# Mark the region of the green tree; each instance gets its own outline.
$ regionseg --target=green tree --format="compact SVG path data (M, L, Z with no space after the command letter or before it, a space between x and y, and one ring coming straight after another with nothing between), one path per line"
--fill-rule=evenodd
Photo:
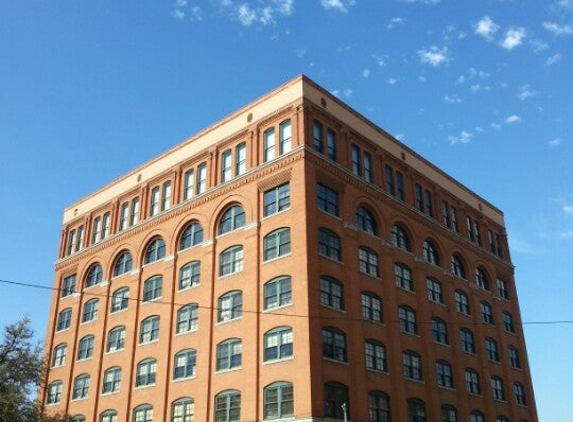
M34 397L42 378L44 366L42 360L42 349L34 340L34 333L31 327L29 318L25 317L23 319L13 324L5 326L0 344L0 422L62 422L70 420L67 416L55 416L45 417L41 416Z

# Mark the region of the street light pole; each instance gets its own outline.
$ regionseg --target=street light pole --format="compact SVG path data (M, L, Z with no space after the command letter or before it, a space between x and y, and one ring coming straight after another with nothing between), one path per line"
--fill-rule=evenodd
M341 407L343 411L344 418L344 422L348 422L347 415L347 404L345 403L344 402L341 406Z

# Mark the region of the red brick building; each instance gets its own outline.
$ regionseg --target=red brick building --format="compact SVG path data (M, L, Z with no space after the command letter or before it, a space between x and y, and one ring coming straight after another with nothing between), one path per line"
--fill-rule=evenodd
M406 421L537 422L536 410L502 212L459 183L304 76L298 77L65 209L45 351L51 366L41 397L47 412L66 411L80 421L116 422L127 421L235 421L347 419L353 421Z

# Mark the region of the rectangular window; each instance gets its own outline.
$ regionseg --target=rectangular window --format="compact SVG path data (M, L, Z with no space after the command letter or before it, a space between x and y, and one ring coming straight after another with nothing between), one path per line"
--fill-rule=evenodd
M471 217L466 217L466 226L468 234L468 237L472 242L475 241L475 236L474 234L472 221Z
M269 190L264 193L263 201L264 213L264 217L274 214L290 207L290 186L288 182L284 184Z
M323 151L323 127L321 123L317 121L313 121L313 144L314 150L320 153L324 152Z
M66 255L70 255L73 252L75 243L75 229L74 229L70 231L68 235L68 243L66 253Z
M110 214L111 213L107 212L103 215L102 231L101 238L102 240L108 237L108 236L110 232Z
M236 160L235 169L235 175L240 176L246 172L246 143L241 143L236 147L235 154L235 162Z
M122 204L120 212L120 218L119 229L120 231L125 230L128 226L129 203L129 202L126 202Z
M372 156L369 152L364 152L364 158L363 156L364 162L364 179L368 182L373 182L372 160Z
M102 218L98 217L94 219L92 237L92 244L98 242L100 239L101 223L101 219Z
M480 229L479 222L478 222L474 220L474 226L475 238L478 245L481 246L482 244Z
M131 226L137 224L139 216L139 198L137 197L133 199L132 198L131 204L130 225Z
M396 171L396 177L397 195L399 200L404 201L405 201L405 197L404 180L402 172Z
M317 205L319 209L335 216L339 216L339 203L338 192L325 186L321 184L317 184Z
M152 216L156 215L159 211L159 201L160 191L159 187L156 187L152 189L150 202L150 216Z
M230 149L223 152L221 159L221 183L227 182L227 181L231 180L232 176L232 152Z
M337 157L337 151L336 132L331 129L327 129L327 155L330 160L335 161L336 161Z
M494 236L492 231L490 230L488 230L488 240L490 251L495 254L496 250L494 240Z
M161 211L164 211L170 208L171 202L171 183L172 182L168 181L163 184L162 191L162 202Z
M263 146L264 150L263 152L264 162L267 162L275 158L275 133L274 128L270 128L264 132L263 137Z
M452 227L456 233L459 233L459 226L458 221L457 212L456 208L452 206L450 209L451 209L451 213Z
M499 234L496 234L495 236L496 248L496 253L499 257L503 257L501 241L501 238Z
M423 195L423 190L420 184L415 184L416 207L419 211L424 212L425 212L425 209Z
M425 200L426 210L428 215L433 218L434 216L433 203L432 199L432 195L430 191L426 189L425 192Z
M362 175L361 161L360 156L361 156L361 152L359 147L355 145L352 145L351 149L352 169L353 174L360 176Z
M392 167L391 167L387 165L385 168L385 175L386 189L387 193L388 193L393 196L395 195L395 190L394 173Z
M184 180L184 200L188 200L189 199L193 196L194 192L194 171L195 170L191 169L185 173Z
M449 209L449 205L446 201L442 201L442 206L443 222L446 227L450 228L451 226L450 216Z
M72 275L64 278L63 280L61 293L61 297L65 297L70 295L74 293L75 292L76 280L76 275L74 274Z
M292 147L292 141L291 124L289 120L282 122L279 126L279 133L280 141L279 139L280 155L285 154L291 151Z
M197 182L197 194L201 194L205 192L207 187L207 168L206 163L202 163L198 166L197 171L198 175Z
M77 235L75 249L76 252L82 249L83 245L84 237L84 226L82 225L78 228Z

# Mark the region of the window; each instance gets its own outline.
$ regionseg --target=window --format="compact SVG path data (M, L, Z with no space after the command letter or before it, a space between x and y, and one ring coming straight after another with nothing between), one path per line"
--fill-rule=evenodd
M186 172L184 176L184 191L183 196L184 200L187 200L194 196L194 171L195 170L191 169L187 171Z
M99 300L97 299L92 299L88 301L84 304L84 306L82 316L82 323L85 323L97 319L98 314Z
M160 320L159 316L152 316L145 319L141 322L139 343L142 344L157 340L159 335L159 324Z
M509 422L508 418L502 415L498 415L495 422Z
M453 274L454 275L461 278L466 278L466 275L464 266L461 260L458 255L457 257L455 254L451 256L451 270Z
M138 197L132 199L131 204L130 223L129 221L130 226L137 224L139 217L139 198Z
M65 363L67 352L67 344L63 343L58 345L54 348L52 359L52 367L59 367L64 365Z
M63 280L61 292L61 297L66 297L71 295L75 292L76 280L76 275L74 274L64 278Z
M241 143L235 147L235 175L240 176L246 172L246 164L247 159L246 152L246 143Z
M196 191L198 195L203 193L206 191L207 187L207 168L206 163L201 163L197 168L197 172Z
M460 290L456 290L454 295L455 297L456 306L456 310L461 313L468 315L470 315L470 311L469 300L468 296L464 292Z
M239 391L235 390L228 390L222 392L215 396L215 422L240 422L241 400L241 395Z
M90 269L87 274L85 281L85 287L88 288L96 285L101 283L102 281L102 267L98 264L94 264Z
M103 214L102 227L101 240L107 238L110 232L110 212L107 212Z
M409 238L406 232L402 227L398 225L394 225L392 228L391 235L392 244L399 248L407 251L411 251L411 247Z
M457 413L457 412L456 408L450 405L442 405L441 410L441 422L458 422Z
M80 414L81 415L75 415L71 418L71 422L85 422L86 420L85 416Z
M151 242L147 248L145 255L145 264L153 263L165 257L165 244L162 238L157 238Z
M336 328L329 327L322 329L322 337L323 353L323 357L334 360L342 362L347 362L346 345L346 337L344 333Z
M475 280L477 285L481 288L485 290L490 290L490 287L488 278L484 270L480 268L477 268L475 274Z
M440 261L438 252L436 247L431 241L427 240L425 240L423 244L423 257L426 262L436 265L440 266Z
M484 422L484 416L482 412L475 410L473 410L470 414L470 422Z
M106 410L100 414L99 422L118 422L117 416L117 412L114 410Z
M423 379L422 375L421 360L419 353L408 350L403 352L403 373L405 378L417 380L421 380Z
M502 314L502 319L505 331L512 333L515 333L515 329L512 316L509 312L504 311Z
M409 267L402 263L395 263L394 268L395 266L395 281L397 286L405 290L414 291L412 278L411 271Z
M274 128L270 128L265 131L263 135L263 146L264 150L263 152L264 162L267 162L275 158L275 133Z
M219 276L223 276L239 272L243 270L243 247L239 245L228 248L220 254L219 271Z
M319 241L318 248L319 254L325 257L338 261L342 261L341 246L341 241L339 236L335 233L327 229L321 228L319 230Z
M157 214L158 214L159 210L160 192L160 188L157 186L152 189L150 197L150 206L149 213L151 217Z
M386 165L385 170L385 180L386 192L393 196L395 196L395 189L394 172L393 168L388 165Z
M91 243L93 244L99 241L100 240L101 232L101 217L96 217L94 220L92 228L92 239Z
M221 160L221 183L227 182L227 181L231 180L232 176L232 152L230 148L222 153Z
M368 182L372 182L373 180L372 159L372 155L368 152L364 152L363 156L364 168L364 179Z
M174 368L173 379L175 380L194 377L196 374L196 351L193 349L187 349L179 352L174 356Z
M263 260L266 261L278 258L291 253L291 241L290 228L286 227L274 231L265 236L263 242Z
M505 400L505 396L503 386L503 382L501 378L497 376L492 376L491 379L491 385L493 398L496 400L501 400L501 401Z
M365 341L365 350L366 368L379 371L387 371L386 350L384 344L376 340L370 339Z
M519 355L518 349L512 346L508 346L508 355L510 364L512 368L521 368L520 360Z
M490 337L486 337L485 342L486 354L489 360L497 362L499 362L499 355L497 342L492 338Z
M358 176L362 176L361 157L361 153L360 148L356 145L352 145L351 150L352 169L352 173Z
M129 287L124 287L118 289L113 293L111 303L111 308L110 312L112 313L127 309L128 305L129 297Z
M357 208L355 215L356 226L360 229L372 235L378 235L377 223L375 218L371 211L366 208L362 206Z
M451 226L451 222L449 210L449 205L446 201L442 201L442 207L443 223L446 227L450 228Z
M484 301L480 301L480 310L482 318L482 321L487 324L493 324L493 316L492 309L490 304Z
M369 275L373 277L379 277L380 273L379 263L379 259L378 254L371 249L364 246L360 246L358 251L359 259L359 268L362 273Z
M216 368L218 371L223 370L228 370L240 367L242 363L242 343L240 339L236 338L232 338L222 342L217 345L217 359Z
M433 203L432 198L432 194L427 188L424 193L425 195L425 199L426 209L427 215L433 218L434 216Z
M77 360L82 360L91 358L93 356L94 342L94 335L88 335L80 339L79 343L77 356Z
M75 250L76 252L82 249L84 242L84 226L82 225L78 227L77 236L75 247Z
M186 227L182 233L180 241L179 249L184 250L191 247L199 244L203 242L203 229L199 223L191 223Z
M264 410L264 420L270 420L293 417L294 415L294 403L293 384L289 382L277 382L265 387L263 392L264 404L263 402Z
M134 417L133 421L136 422L152 422L153 420L153 407L150 405L145 404L147 405L143 405L137 406L134 410Z
M466 328L462 328L461 330L460 328L460 335L461 347L464 352L471 353L475 353L475 349L474 336L472 331Z
M422 400L414 398L410 398L407 402L408 414L408 422L427 422L426 409L425 404Z
M333 129L328 129L327 132L327 156L330 160L335 161L336 161L337 157L337 146L336 133Z
M319 183L317 186L317 205L318 209L335 216L339 216L339 196L337 191Z
M61 399L62 383L62 382L58 380L53 382L48 385L47 400L47 405L59 403Z
M263 206L264 210L263 212L265 217L279 212L284 210L290 208L290 185L288 182L281 185L271 189L265 192L263 196Z
M442 319L434 316L431 320L432 333L432 337L435 342L442 344L447 344L449 343L448 339L447 326L446 322Z
M313 121L313 146L314 150L320 153L324 152L323 151L323 127L322 123L318 122L317 120Z
M219 223L219 235L221 235L232 231L244 226L245 224L245 213L242 207L238 205L235 205L226 210L224 214L223 214Z
M386 393L379 391L371 391L368 396L369 410L369 422L391 422L390 402L389 397Z
M450 209L451 211L451 221L452 227L456 233L459 233L460 232L459 227L457 214L457 210L456 208L452 206Z
M179 282L178 289L181 290L193 287L199 285L200 281L200 261L193 261L186 264L180 268L179 273Z
M129 202L126 202L122 204L120 211L120 217L119 230L121 231L125 230L128 226L129 206Z
M497 280L498 292L500 297L504 299L509 300L509 297L508 284L506 280L498 278Z
M60 331L65 330L69 328L71 324L71 320L72 310L71 308L66 308L59 313L58 318L57 327L57 331Z
M382 302L379 296L369 292L363 292L361 296L362 308L362 313L365 320L382 323L383 319Z
M162 198L161 211L164 211L170 208L171 202L171 182L169 181L165 181L162 187Z
M291 327L277 327L264 334L264 361L277 360L293 357L293 333Z
M425 212L425 207L422 186L416 183L415 186L416 207L416 208L423 213Z
M452 367L451 364L443 360L438 360L436 363L436 369L437 385L444 387L453 388L454 386L452 371Z
M136 378L136 387L154 385L156 379L157 365L156 360L152 358L146 359L138 363L137 367Z
M343 287L341 283L335 279L331 277L325 276L320 277L320 295L321 305L343 310L344 306Z
M349 390L346 385L336 382L326 382L324 386L325 418L344 419L344 408L346 411L346 416L349 421L350 419Z
M426 278L427 291L428 297L431 301L439 303L443 303L443 297L441 283L437 280L431 277Z
M232 291L222 296L218 300L218 322L229 321L238 318L242 317L242 292L237 290L238 291Z
M171 418L170 422L194 422L194 399L186 397L177 400L172 403L171 412Z
M132 255L127 251L125 251L120 254L116 260L114 265L113 276L115 277L120 276L129 272L132 270Z
M103 381L102 394L117 392L119 392L120 388L121 376L121 367L113 367L108 369L104 372Z
M520 405L525 405L527 404L526 399L524 385L520 383L515 383L514 386L514 392L516 403Z
M182 306L177 312L176 333L179 334L197 330L198 328L198 305L194 303Z
M465 370L465 375L466 389L469 393L474 394L480 395L481 391L478 372L470 368Z
M162 292L162 276L157 275L152 277L145 281L144 285L143 294L143 302L145 302L161 298Z
M402 304L399 308L399 317L400 327L401 331L413 334L417 334L417 330L416 317L415 311L411 308Z
M290 120L286 120L279 125L279 152L281 155L290 152L292 148L292 137L291 124Z
M271 280L264 285L264 309L267 310L292 304L291 276L282 276Z
M106 351L107 353L113 352L124 349L125 344L125 340L126 330L125 326L118 326L111 329L108 333Z

